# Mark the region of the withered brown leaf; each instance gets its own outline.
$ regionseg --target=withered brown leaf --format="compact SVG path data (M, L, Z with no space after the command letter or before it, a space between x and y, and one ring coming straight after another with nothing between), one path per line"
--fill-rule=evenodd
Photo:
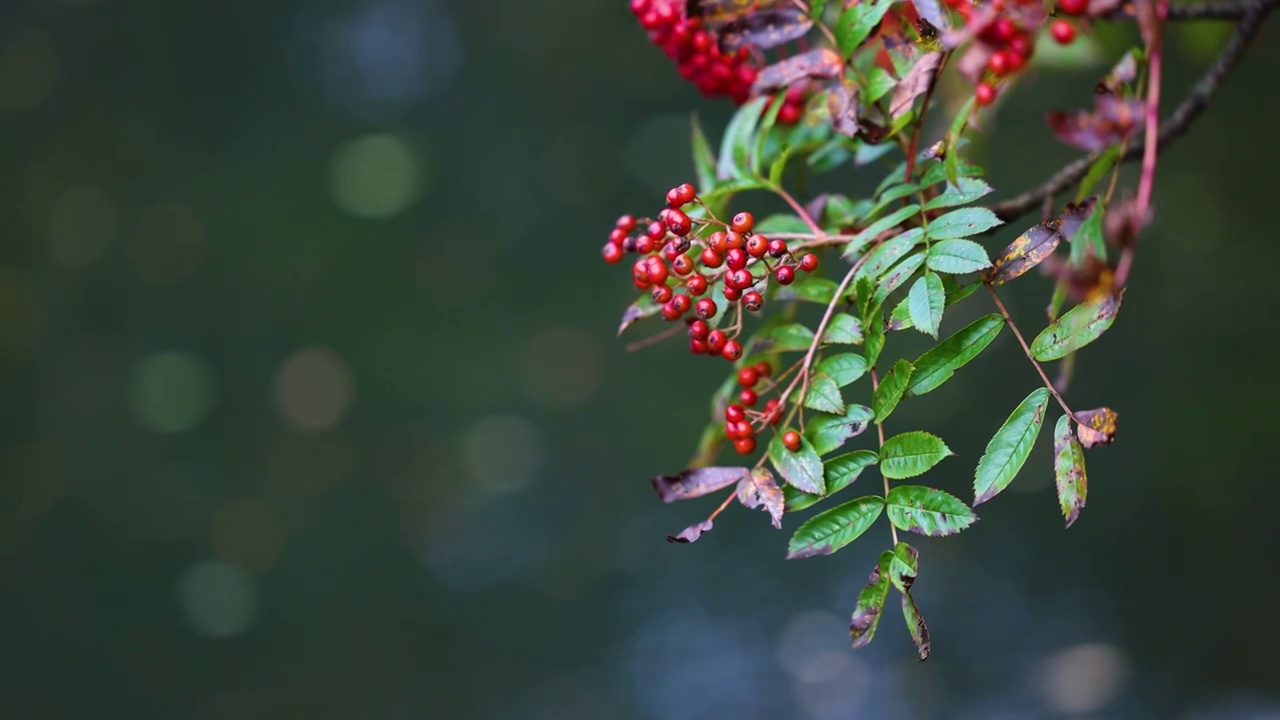
M895 89L890 102L890 112L891 118L896 119L911 109L917 97L926 92L938 70L942 56L942 52L929 52L920 56L899 83Z
M752 471L750 475L740 480L737 489L738 500L745 506L751 510L761 506L769 513L773 526L781 530L781 522L785 509L785 497L778 485L773 474L766 468L759 468Z
M1096 445L1109 445L1114 439L1117 429L1118 413L1109 407L1101 407L1095 409L1075 412L1073 416L1078 423L1077 436L1082 445L1086 448L1090 448Z
M828 48L818 48L788 58L768 66L761 70L752 88L752 93L758 95L784 88L800 80L810 78L830 78L838 74L843 61L837 53Z
M1073 114L1057 111L1048 113L1047 121L1056 136L1063 142L1086 151L1093 152L1118 143L1140 132L1144 125L1143 107L1140 101L1122 98L1111 95L1095 95L1095 111L1079 111Z
M994 285L1001 285L1019 277L1040 264L1054 252L1060 243L1061 236L1051 223L1040 223L1020 235L995 257L987 280Z
M656 476L652 480L652 486L665 504L681 500L696 498L732 485L750 473L747 467L704 467L687 469L675 475Z
M709 519L704 521L690 526L686 528L677 535L667 535L668 542L679 543L691 543L697 541L704 532L709 532L713 527L713 521Z

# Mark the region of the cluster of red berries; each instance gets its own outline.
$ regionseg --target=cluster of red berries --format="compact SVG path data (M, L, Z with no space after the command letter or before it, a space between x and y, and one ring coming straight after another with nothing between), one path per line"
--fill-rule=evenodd
M630 0L630 8L648 34L650 41L676 62L679 74L692 83L706 96L728 96L740 105L746 102L758 74L758 68L747 47L741 47L735 52L723 52L714 36L700 26L698 19L687 19L684 0Z
M753 423L759 423L761 430L767 425L776 426L781 420L783 412L776 397L767 401L762 411L748 410L758 404L759 398L756 386L771 374L773 368L766 362L762 361L742 368L738 372L738 383L742 386L737 403L729 404L725 410L725 434L732 441L737 452L744 455L752 453L756 446L756 429ZM796 434L794 449L787 442L787 438L784 434L784 444L793 451L800 447L799 435L789 431L786 435Z
M1022 70L1034 52L1035 37L1034 32L1047 18L1040 0L992 0L990 7L996 14L978 12L972 0L944 0L945 4L953 9L969 24L980 22L985 24L977 33L978 40L988 53L981 80L975 86L975 98L978 105L985 106L992 104L998 96L998 84ZM1058 18L1050 21L1049 30L1051 37L1060 44L1069 45L1076 38L1076 28L1069 20ZM1057 0L1057 11L1067 15L1078 16L1087 13L1089 0Z
M733 362L741 357L744 349L736 337L742 328L739 321L729 333L709 324L721 310L714 298L704 296L719 282L724 300L753 313L764 305L761 283L767 284L771 279L785 286L794 282L797 270L809 273L818 268L818 258L809 252L794 257L785 241L753 232L755 220L751 212L737 212L727 224L712 218L691 218L683 208L699 202L695 188L688 182L669 189L665 206L656 219L640 221L628 214L618 218L601 253L605 262L620 263L628 252L642 255L631 267L635 288L650 291L653 300L661 305L661 314L668 322L682 319L692 310L696 318L687 319L691 353L721 356Z

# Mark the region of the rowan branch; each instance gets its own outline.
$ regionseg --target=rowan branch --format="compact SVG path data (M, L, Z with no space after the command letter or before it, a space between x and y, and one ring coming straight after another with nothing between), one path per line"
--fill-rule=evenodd
M1280 0L1252 0L1248 2L1225 4L1201 4L1169 7L1168 20L1182 20L1204 18L1240 18L1237 25L1222 51L1169 117L1160 127L1156 152L1161 152L1187 132L1190 126L1208 106L1209 101L1219 89L1226 77L1238 63L1250 43L1260 30L1264 20ZM1092 154L1078 159L1065 166L1035 189L995 205L992 209L1002 220L1009 222L1039 208L1047 201L1080 181L1087 173L1098 155ZM1144 149L1142 144L1133 144L1120 156L1120 163L1142 158Z

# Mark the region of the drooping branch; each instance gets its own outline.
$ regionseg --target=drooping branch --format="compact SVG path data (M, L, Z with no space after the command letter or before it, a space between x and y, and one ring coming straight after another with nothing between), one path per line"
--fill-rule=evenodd
M1240 18L1225 47L1165 122L1161 124L1157 148L1161 152L1187 132L1190 126L1208 106L1209 102L1259 31L1266 17L1280 0L1254 0L1250 2L1221 5L1212 4L1169 7L1168 19L1181 20L1200 18ZM1079 182L1087 173L1096 157L1092 155L1080 158L1065 166L1035 189L1000 203L992 208L998 217L1007 222L1014 220L1029 212L1039 209L1045 201ZM1122 163L1143 157L1143 144L1133 144L1120 157Z

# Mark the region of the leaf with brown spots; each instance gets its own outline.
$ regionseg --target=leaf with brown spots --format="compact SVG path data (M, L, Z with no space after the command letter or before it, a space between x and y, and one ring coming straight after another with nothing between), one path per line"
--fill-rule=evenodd
M785 498L773 475L768 469L758 468L751 471L750 475L741 479L738 484L737 491L737 498L745 506L750 509L762 507L769 513L773 526L781 530L781 522L785 507Z
M789 0L689 0L687 7L688 18L699 20L704 28L716 35L724 47L730 50L746 45L753 45L763 49L773 48L804 36L813 27L813 21L806 10Z
M817 48L785 59L768 66L761 70L752 88L752 95L760 95L787 87L800 80L812 78L831 78L838 74L842 63L842 58L829 48Z
M686 544L697 541L703 533L710 531L713 527L713 521L709 519L704 521L690 526L686 528L677 535L667 535L667 542Z
M658 476L652 479L652 486L665 503L696 498L732 485L748 475L750 471L745 467L706 467L687 469L676 475L670 476Z
M1030 350L1035 359L1043 362L1060 359L1094 342L1113 324L1121 304L1121 296L1111 293L1107 293L1099 297L1077 305L1044 329L1031 343Z
M902 530L935 537L955 534L971 526L978 518L970 508L957 498L938 489L915 485L900 485L892 489L885 498L887 515L894 526Z
M864 496L821 512L800 525L791 539L788 548L787 559L794 559L831 554L857 539L871 527L884 510L883 498L876 496Z
M1071 427L1071 418L1063 414L1057 423L1054 436L1055 467L1055 481L1060 506L1068 528L1077 520L1087 498L1087 478L1083 450Z
M1019 236L997 255L987 279L992 285L1001 285L1019 277L1037 266L1052 254L1060 244L1061 236L1049 223L1041 223L1034 226Z
M1110 445L1114 439L1117 429L1118 413L1109 407L1101 407L1096 409L1074 412L1074 418L1079 424L1077 430L1077 435L1084 448L1090 448L1096 445Z
M917 654L920 661L926 661L931 653L931 637L927 625L912 596L908 591L901 594L902 612L908 628L917 649Z
M890 117L895 120L910 110L916 98L925 93L928 89L939 68L942 56L942 52L929 52L920 56L899 83L894 91L890 103Z
M893 551L883 551L869 578L868 583L860 593L850 620L850 633L853 648L864 647L872 641L887 599L890 586L891 564L893 560Z

